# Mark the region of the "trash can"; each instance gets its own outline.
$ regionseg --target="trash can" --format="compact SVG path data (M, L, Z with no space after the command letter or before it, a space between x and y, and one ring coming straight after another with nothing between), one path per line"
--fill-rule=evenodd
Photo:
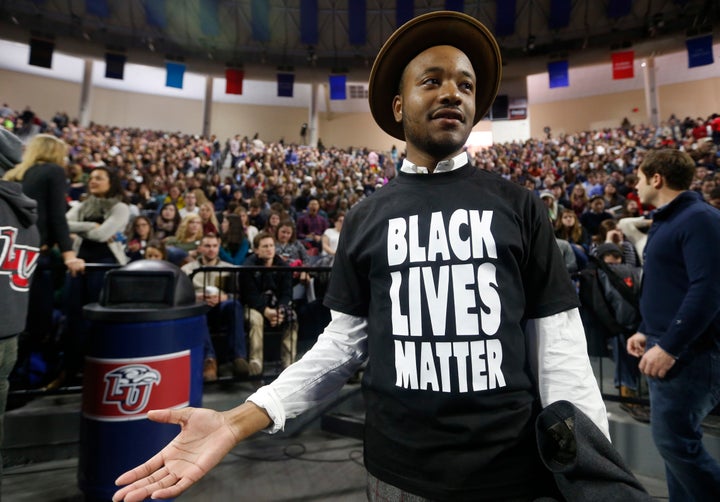
M78 476L78 484L88 501L109 501L116 489L114 481L120 474L150 458L180 432L179 425L153 423L146 418L148 410L201 405L203 380L202 373L204 343L208 336L206 314L208 307L203 303L196 303L192 282L176 265L159 260L141 260L106 273L99 302L86 305L82 313L90 323L90 336L84 369Z

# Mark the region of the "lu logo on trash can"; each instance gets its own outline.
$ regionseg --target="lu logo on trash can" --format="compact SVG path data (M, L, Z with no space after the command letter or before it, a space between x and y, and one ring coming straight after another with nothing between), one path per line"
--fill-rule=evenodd
M144 419L148 410L166 408L180 408L189 404L190 361L190 351L183 351L176 353L153 357L126 359L86 358L83 405L83 415L88 418L103 421L120 421Z

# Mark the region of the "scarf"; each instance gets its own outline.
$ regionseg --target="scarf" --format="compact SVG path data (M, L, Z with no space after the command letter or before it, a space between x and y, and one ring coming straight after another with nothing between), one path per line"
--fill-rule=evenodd
M120 197L102 198L90 195L82 204L79 210L80 221L93 221L101 223L101 222L105 221L106 216L115 205L121 201Z

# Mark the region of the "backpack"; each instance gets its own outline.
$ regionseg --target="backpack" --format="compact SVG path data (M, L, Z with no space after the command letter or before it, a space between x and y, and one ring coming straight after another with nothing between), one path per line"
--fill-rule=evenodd
M638 329L641 319L639 309L639 296L642 272L640 268L623 264L617 265L609 265L594 257L590 257L589 266L578 274L579 278L579 295L583 320L587 331L593 333L600 338L608 338L622 334L627 335L634 334Z

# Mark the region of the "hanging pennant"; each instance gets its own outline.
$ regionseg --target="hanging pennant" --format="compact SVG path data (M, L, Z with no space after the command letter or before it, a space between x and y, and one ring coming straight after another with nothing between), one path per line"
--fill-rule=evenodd
M629 51L612 52L612 66L613 78L614 80L621 79L627 79L634 78L634 50L627 50Z

